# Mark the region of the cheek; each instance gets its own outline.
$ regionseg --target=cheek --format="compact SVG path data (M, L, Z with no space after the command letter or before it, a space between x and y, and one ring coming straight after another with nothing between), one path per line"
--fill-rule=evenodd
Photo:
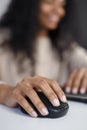
M60 9L60 16L62 19L65 15L66 14L65 9Z
M52 8L47 5L42 5L40 9L40 11L41 13L46 15L47 14L50 12L51 9Z

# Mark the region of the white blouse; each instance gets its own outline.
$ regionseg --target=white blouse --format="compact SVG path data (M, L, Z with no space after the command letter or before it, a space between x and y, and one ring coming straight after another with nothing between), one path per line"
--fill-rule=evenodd
M18 55L17 58L14 56L13 51L12 53L10 49L2 49L4 48L0 47L0 80L10 84L12 85L16 85L16 83L20 81L26 76L32 76L34 70L34 75L38 75L52 79L53 79L57 80L60 85L63 85L66 81L70 73L75 69L83 67L87 67L87 51L79 46L73 43L72 48L72 49L66 51L63 55L63 59L61 62L60 60L57 52L55 51L54 50L51 44L51 42L49 38L45 37L40 37L42 38L38 38L36 42L36 51L35 56L36 62L35 66L36 67L32 66L30 59L25 56L22 62L21 63L21 59L23 55L21 54ZM3 40L4 38L2 34L6 35L3 33L1 33L0 36L0 46L3 42Z

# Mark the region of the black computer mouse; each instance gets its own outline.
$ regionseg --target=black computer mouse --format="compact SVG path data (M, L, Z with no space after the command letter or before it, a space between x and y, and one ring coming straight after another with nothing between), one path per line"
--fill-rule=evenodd
M38 95L47 108L49 112L49 114L45 116L41 115L40 113L31 102L29 99L29 98L26 97L26 99L34 108L38 115L38 117L43 118L58 118L63 116L67 114L69 107L68 103L61 103L60 106L56 107L51 104L45 95L41 92L37 92ZM22 112L27 114L27 112L21 107L20 107L22 111Z

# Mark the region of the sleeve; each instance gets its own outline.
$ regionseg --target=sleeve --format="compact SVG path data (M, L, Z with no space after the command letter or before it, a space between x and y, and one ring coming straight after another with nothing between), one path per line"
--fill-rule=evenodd
M73 45L73 49L71 51L69 55L69 64L70 72L71 72L76 69L85 68L87 68L87 50L78 45Z
M8 84L5 82L0 80L0 84Z

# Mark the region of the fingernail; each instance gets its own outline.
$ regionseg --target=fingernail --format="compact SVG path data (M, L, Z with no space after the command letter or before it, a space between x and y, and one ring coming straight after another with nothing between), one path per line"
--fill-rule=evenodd
M42 108L41 110L41 114L44 115L48 115L49 113L47 109L46 108Z
M80 93L83 94L85 94L86 90L85 92L85 89L80 89Z
M38 116L36 112L33 111L31 114L32 114L32 117L37 117Z
M73 94L77 94L78 91L75 87L72 91Z
M64 94L62 97L62 101L65 102L67 102L66 96Z
M70 87L66 87L65 91L68 93L70 93Z
M59 100L56 98L52 100L52 104L55 106L59 106L60 104Z

